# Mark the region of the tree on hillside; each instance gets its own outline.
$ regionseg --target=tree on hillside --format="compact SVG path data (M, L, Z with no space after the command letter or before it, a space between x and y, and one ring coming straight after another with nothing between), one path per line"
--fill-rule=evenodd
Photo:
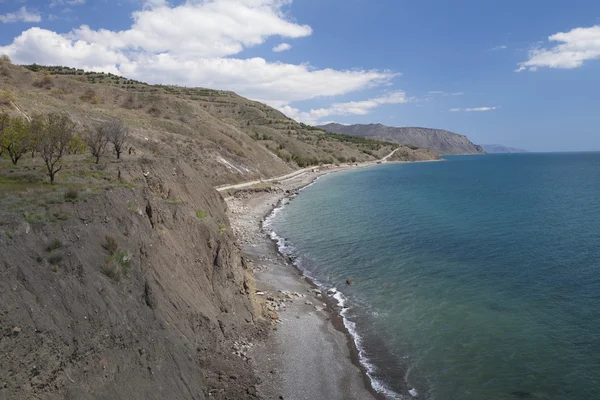
M106 130L110 143L112 143L117 159L120 159L120 156L125 148L125 144L129 136L129 130L125 124L121 121L117 120L111 120L104 123L104 129Z
M98 164L101 157L105 154L109 139L107 132L105 128L105 123L86 128L83 138L87 145L90 149L92 154L95 158L96 165Z
M0 156L2 155L5 149L4 148L1 144L3 143L5 134L10 122L10 118L8 114L9 113L4 112L0 114Z
M44 124L43 118L33 118L28 122L27 127L28 129L27 134L29 142L29 149L27 150L31 152L31 158L34 158L35 154L39 147L41 142L41 134L43 131L43 122Z
M83 153L87 147L86 141L80 136L78 135L74 135L70 141L69 140L67 151L68 154L74 154Z
M41 156L46 164L50 181L53 185L55 179L55 175L62 169L61 159L67 150L70 142L75 135L76 131L76 124L71 120L67 114L61 113L52 113L45 115L35 116L34 119L40 118L42 122L36 125L42 128L38 135L40 139L39 150Z
M13 164L16 165L23 154L29 151L30 145L28 123L28 121L20 117L18 118L10 118L7 126L3 130L2 138L0 140L0 146L7 150Z

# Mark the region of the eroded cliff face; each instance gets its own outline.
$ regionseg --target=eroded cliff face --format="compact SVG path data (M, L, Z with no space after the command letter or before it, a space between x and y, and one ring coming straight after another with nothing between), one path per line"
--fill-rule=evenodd
M236 348L260 334L263 324L252 299L253 279L230 230L222 197L193 170L181 162L163 160L122 166L122 177L135 184L136 188L114 188L98 193L81 194L76 202L50 205L34 218L13 212L0 212L0 379L0 399L156 399L253 398L256 380L245 358L233 353Z

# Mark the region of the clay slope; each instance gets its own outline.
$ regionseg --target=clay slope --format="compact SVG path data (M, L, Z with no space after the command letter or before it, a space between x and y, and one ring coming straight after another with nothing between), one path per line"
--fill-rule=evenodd
M22 204L15 204L7 192L3 192L0 216L0 343L0 399L157 399L252 398L256 381L246 359L233 353L243 342L253 340L261 330L260 315L252 304L253 280L230 231L223 200L194 169L178 161L146 160L139 163L120 162L118 167L127 186L111 184L116 167L109 164L103 171L110 178L101 190L79 188L78 198L66 202L60 183L49 190L33 189L21 193Z

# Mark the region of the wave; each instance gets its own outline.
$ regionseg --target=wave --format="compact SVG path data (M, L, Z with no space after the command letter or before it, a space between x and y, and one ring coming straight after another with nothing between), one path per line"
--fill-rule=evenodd
M276 218L283 210L290 200L296 197L303 190L314 184L318 178L316 178L313 182L299 189L292 194L282 199L271 211L263 221L262 226L263 231L276 243L279 252L284 256L324 293L327 293L330 297L336 301L340 311L338 312L341 317L345 328L351 337L358 352L358 358L361 365L364 369L374 390L389 399L399 400L406 399L406 397L398 394L388 388L384 382L374 376L377 370L376 366L367 357L365 348L363 344L363 339L357 330L356 323L349 319L348 313L351 309L348 305L348 298L340 291L334 287L332 288L316 279L309 271L303 268L302 257L296 253L296 248L286 239L279 236L273 228Z

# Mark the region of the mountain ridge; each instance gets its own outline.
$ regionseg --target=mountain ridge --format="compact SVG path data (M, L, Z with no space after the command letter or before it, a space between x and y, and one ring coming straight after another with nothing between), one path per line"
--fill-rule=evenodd
M356 136L360 136L380 140L384 140L408 146L418 147L428 149L446 155L469 154L484 154L485 152L483 148L471 142L466 135L460 134L445 130L419 127L390 127L379 123L373 124L363 124L345 125L334 123L322 125L318 126L327 131Z
M502 145L500 144L484 144L482 145L481 145L487 153L493 154L498 153L528 153L529 151L524 149L511 147Z

